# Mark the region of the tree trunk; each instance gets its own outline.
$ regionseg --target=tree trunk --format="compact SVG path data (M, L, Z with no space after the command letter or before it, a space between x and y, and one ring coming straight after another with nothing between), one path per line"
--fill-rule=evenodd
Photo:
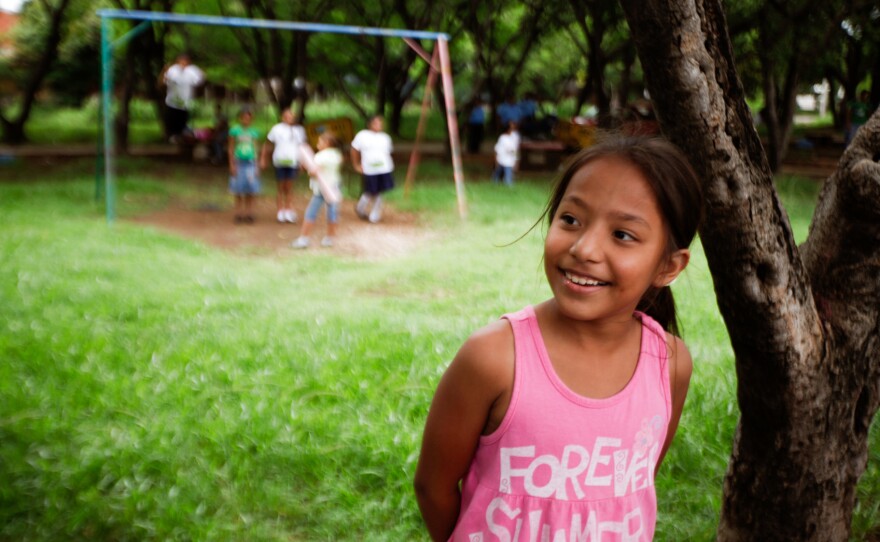
M635 52L631 46L627 46L623 51L621 59L622 61L622 68L618 88L618 93L620 101L620 107L625 108L629 103L632 91L632 69L635 62ZM639 98L643 97L640 94Z
M22 98L16 119L9 119L4 116L0 115L0 125L3 129L3 138L6 143L13 144L19 144L26 141L24 128L36 100L36 96L58 55L58 49L62 40L65 13L69 6L71 0L61 0L59 4L55 7L43 3L49 20L49 24L41 54L29 69L22 93Z
M592 83L589 70L587 72L587 78L583 86L579 89L576 103L574 116L579 116L583 107L591 97L592 93Z
M400 100L392 100L390 114L388 121L388 130L394 135L399 137L401 134L400 130L402 122L402 111L404 106L404 102Z
M2 125L3 133L3 142L12 145L17 145L26 142L26 139L24 131L25 118L20 116L15 120L9 120L5 118L0 118L0 125Z
M799 252L786 216L773 187L772 174L752 122L734 64L732 50L720 1L622 0L664 134L684 150L704 182L706 218L699 231L713 277L719 308L727 326L736 358L740 415L725 483L718 540L844 542L848 538L857 481L866 468L868 427L880 403L880 182L880 166L870 159L880 151L880 114L875 115L848 150L822 192L808 240Z
M389 77L387 60L385 50L385 38L381 37L376 37L378 56L378 60L375 104L374 114L379 115L384 115L384 110L386 101L387 83L387 78Z
M299 119L305 121L305 109L309 98L307 82L308 68L308 44L309 34L299 32L294 34L294 38L296 45L296 78L301 81L302 86L298 88L295 96L296 106L296 112Z
M765 106L761 116L766 124L768 136L767 146L768 160L772 172L778 171L787 153L793 130L794 113L796 104L797 84L799 77L799 61L797 53L792 53L785 69L785 79L781 89L776 78L779 68L771 53L772 45L769 40L764 40L765 42L760 49L760 56ZM772 31L765 28L761 30L762 38Z
M602 37L604 36L604 30L599 23L594 23L597 27L590 36L589 50L590 54L588 61L588 80L593 82L592 93L593 99L597 108L600 125L605 128L610 127L611 107L611 102L606 83L605 77L606 61L604 53L601 46Z
M127 154L129 150L130 105L134 94L136 64L135 63L137 45L135 40L126 50L126 57L124 74L122 84L121 95L119 101L119 108L114 121L114 126L116 145L117 151L122 154Z

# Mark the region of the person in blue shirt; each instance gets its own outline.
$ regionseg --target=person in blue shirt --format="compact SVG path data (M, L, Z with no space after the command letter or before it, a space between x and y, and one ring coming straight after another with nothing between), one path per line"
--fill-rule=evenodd
M512 94L507 96L506 101L498 106L497 111L497 118L500 128L501 126L500 132L504 132L511 122L515 123L519 126L521 118L521 111L513 95Z
M485 120L485 112L482 100L478 96L472 101L467 122L467 149L470 154L475 154L479 153L480 147L484 136Z

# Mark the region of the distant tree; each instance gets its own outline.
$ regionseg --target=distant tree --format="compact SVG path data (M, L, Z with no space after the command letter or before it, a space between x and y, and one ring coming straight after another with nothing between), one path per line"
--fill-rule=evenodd
M848 13L836 30L837 41L821 55L821 62L825 75L832 84L839 85L844 91L843 102L857 98L857 87L866 80L871 80L870 99L872 104L880 104L880 10L874 0L853 2ZM836 114L835 123L838 127L842 126L844 120L842 114ZM832 108L834 103L832 94Z
M426 83L429 68L426 62L419 60L414 51L407 46L405 54L396 57L397 66L392 62L387 71L389 77L385 79L386 93L386 102L390 108L389 125L394 134L399 134L404 105L411 99L415 90ZM394 0L395 17L400 19L402 28L413 30L444 31L454 35L458 34L459 29L450 11L444 8L444 2L425 2L421 0ZM427 51L432 51L436 43L418 43Z
M712 274L719 308L725 321L736 358L740 418L724 486L718 541L790 541L845 542L849 537L857 483L867 466L869 426L880 405L880 167L880 113L875 113L844 154L835 173L824 184L806 242L798 248L773 184L773 175L744 99L720 0L622 0L664 134L685 151L704 182L706 218L699 232Z
M516 94L522 81L523 67L534 50L553 27L555 3L549 1L529 0L522 2L513 2L509 0L493 0L485 2L457 1L453 9L466 35L473 45L473 64L477 74L471 78L474 82L469 96L464 98L463 103L485 91L491 97L493 116L496 108L507 96Z
M16 93L8 101L12 104L0 106L0 125L2 125L3 139L6 143L17 144L27 141L24 128L30 116L37 96L58 57L59 47L67 33L71 0L33 0L24 5L20 27L16 32L16 53L9 66L10 71L17 83Z
M595 103L601 124L608 127L611 122L611 89L607 81L607 72L609 64L616 60L629 60L624 62L623 81L629 83L628 77L634 60L634 54L619 4L616 0L568 0L568 6L574 16L575 24L569 27L569 35L582 52L586 61L586 80L579 92L576 107L578 112L590 98ZM623 90L622 102L626 102L629 92L628 83ZM623 39L611 40L622 35Z
M91 8L85 10L76 16L69 18L69 27L64 40L59 45L58 57L46 79L46 87L50 90L54 100L63 105L78 107L90 96L94 95L100 88L100 32L99 19ZM84 4L83 0L79 0L80 5ZM94 5L93 1L88 3Z
M253 71L265 82L275 81L279 84L269 86L271 96L279 110L289 107L297 100L296 108L302 116L308 96L304 86L295 87L295 81L305 82L308 77L308 44L312 34L307 32L299 32L253 28L231 28L233 33ZM294 2L279 2L272 0L244 0L238 3L216 2L221 14L247 17L253 19L305 22L323 21L332 4L329 0L317 0Z
M776 0L753 0L731 4L729 11L732 26L740 31L745 29L750 39L734 41L742 48L737 50L737 56L755 59L759 70L760 93L763 98L763 106L759 113L766 130L767 153L770 167L774 172L781 166L793 134L796 99L804 84L821 78L820 63L816 62L835 42L837 30L851 8L851 2L847 0L799 0L788 2Z
M113 122L117 149L121 153L127 152L129 145L129 133L131 102L136 95L146 96L154 106L158 117L164 123L165 96L162 91L159 76L164 68L166 43L172 25L153 23L148 30L139 34L125 47L121 61L117 60L117 68L118 108ZM119 9L168 12L172 11L174 0L114 0L115 7ZM142 22L137 20L128 20L117 23L127 32Z
M315 49L315 56L340 69L331 75L330 86L342 92L345 97L365 118L374 114L390 114L388 120L388 131L399 136L403 108L420 82L424 81L428 68L415 52L400 39L377 36L353 36L336 40L340 47L333 50L326 46ZM351 24L376 28L394 28L414 30L437 30L448 15L440 3L409 2L405 0L394 0L367 4L359 2L344 2L335 14ZM372 103L368 104L357 98L359 94L368 96ZM434 44L418 43L430 52ZM321 44L327 44L330 40L325 38ZM352 52L348 55L344 54L345 49Z

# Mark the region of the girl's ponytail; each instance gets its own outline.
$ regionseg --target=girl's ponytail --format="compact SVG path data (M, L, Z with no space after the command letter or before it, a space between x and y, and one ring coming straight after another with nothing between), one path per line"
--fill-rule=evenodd
M677 336L681 336L676 315L676 308L673 294L669 285L661 288L652 288L642 297L636 310L643 312L658 322L663 329Z

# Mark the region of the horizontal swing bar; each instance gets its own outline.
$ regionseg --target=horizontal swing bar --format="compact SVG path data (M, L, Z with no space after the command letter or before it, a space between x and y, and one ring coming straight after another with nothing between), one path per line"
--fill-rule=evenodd
M363 35L436 40L441 38L446 40L450 39L448 34L435 32L338 25L257 19L203 15L197 15L135 10L101 9L96 12L100 18L121 19L128 19L221 26L242 27L331 33L355 35Z

